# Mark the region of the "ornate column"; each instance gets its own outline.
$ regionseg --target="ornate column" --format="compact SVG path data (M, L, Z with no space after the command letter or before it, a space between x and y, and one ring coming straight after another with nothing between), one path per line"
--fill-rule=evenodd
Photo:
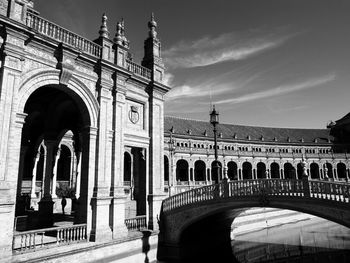
M56 191L57 178L58 168L58 161L60 157L60 151L61 153L60 145L59 147L56 154L55 159L53 170L52 187L51 193L52 197L53 198L57 198Z
M31 185L31 198L37 198L35 191L36 187L36 181L37 171L37 167L40 157L40 148L39 146L39 150L36 155L34 159L34 165L32 174L33 174Z

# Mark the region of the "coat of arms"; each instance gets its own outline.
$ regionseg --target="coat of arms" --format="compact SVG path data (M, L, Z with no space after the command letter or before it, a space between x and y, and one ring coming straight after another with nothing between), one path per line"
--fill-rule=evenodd
M138 107L136 106L131 106L130 110L129 111L129 118L132 123L135 124L139 121L139 116Z

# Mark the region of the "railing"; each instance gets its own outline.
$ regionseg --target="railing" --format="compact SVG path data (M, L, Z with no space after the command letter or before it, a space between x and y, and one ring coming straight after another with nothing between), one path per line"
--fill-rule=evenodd
M87 242L87 233L86 224L80 224L76 225L61 227L55 227L36 230L21 232L15 232L13 239L13 250L17 252L27 252L43 248L49 246L55 246L80 242Z
M348 183L334 182L311 181L310 181L309 180L310 195L311 197L341 202L345 202L349 203L350 193L350 186Z
M102 51L102 47L99 45L78 35L47 20L29 11L28 10L26 20L26 25L36 31L46 36L66 44L76 48L95 57L100 58Z
M128 230L138 230L147 229L147 227L146 216L138 216L134 218L125 219L125 224Z
M135 63L129 60L126 60L126 63L127 69L135 74L148 79L151 79L151 70Z
M315 181L287 179L259 179L257 180L249 180L225 182L218 184L201 187L172 196L164 200L162 206L164 212L169 211L184 206L196 203L210 200L244 196L263 196L267 195L280 196L286 196L295 197L293 196L307 197L349 203L350 192L350 185L345 183L338 183L319 181Z

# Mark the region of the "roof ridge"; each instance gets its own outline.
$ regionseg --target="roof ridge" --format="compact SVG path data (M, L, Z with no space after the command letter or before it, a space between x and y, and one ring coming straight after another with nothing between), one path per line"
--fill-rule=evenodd
M296 130L327 130L327 128L301 128L283 127L275 127L261 126L247 125L241 124L223 123L219 123L222 125L236 126L245 127L259 128L272 129L277 129ZM165 115L164 117L174 118L176 119L193 121L206 123L206 121L202 120L195 119L182 117L177 116ZM209 121L208 122L209 124Z

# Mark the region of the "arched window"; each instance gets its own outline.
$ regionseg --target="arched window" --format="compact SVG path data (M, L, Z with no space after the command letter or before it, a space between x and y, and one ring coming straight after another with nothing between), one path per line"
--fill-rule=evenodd
M313 179L318 179L320 178L319 169L319 165L316 163L311 163L310 166L310 177Z
M194 170L195 181L206 181L206 166L204 162L200 160L199 160L195 162L195 172Z
M237 180L238 178L237 168L237 164L235 162L231 161L227 163L228 171L228 178L231 180Z
M176 166L176 180L179 181L188 181L189 179L188 168L189 166L187 161L183 159L179 160L178 159Z
M257 165L257 178L259 179L266 178L266 166L263 162L259 162Z
M168 184L169 182L169 160L167 156L165 154L164 156L164 180L165 184Z
M337 166L337 170L338 178L341 179L346 179L346 165L343 163L338 163Z
M270 168L271 178L280 178L280 169L278 163L274 162L275 163L271 163Z
M295 169L291 163L285 163L284 166L284 175L285 179L296 179Z
M242 167L243 169L242 168L243 172L243 179L252 179L252 167L251 163L247 162L244 162Z
M327 169L327 173L326 171L328 178L333 178L333 167L330 163L326 163L325 166Z

